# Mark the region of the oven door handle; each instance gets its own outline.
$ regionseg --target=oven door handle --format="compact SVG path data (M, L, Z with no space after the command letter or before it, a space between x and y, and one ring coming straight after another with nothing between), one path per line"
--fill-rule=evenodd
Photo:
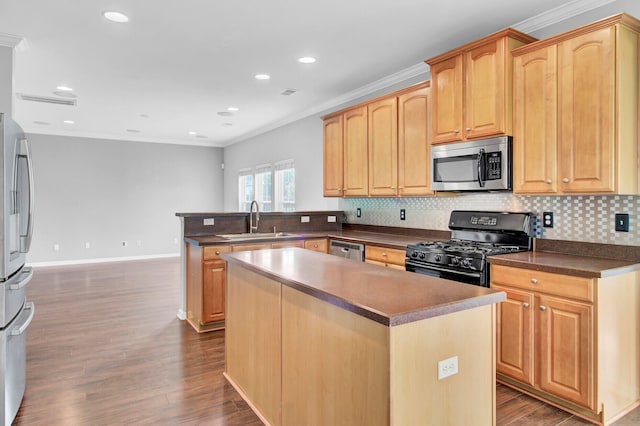
M481 188L485 186L485 181L483 181L482 176L483 167L485 150L484 149L480 149L480 150L477 157L477 163L478 181L479 185Z
M405 265L405 270L407 265L417 268L428 270L432 270L454 274L467 276L476 278L480 276L480 272L469 272L447 269L429 265L430 266L420 265L406 260Z

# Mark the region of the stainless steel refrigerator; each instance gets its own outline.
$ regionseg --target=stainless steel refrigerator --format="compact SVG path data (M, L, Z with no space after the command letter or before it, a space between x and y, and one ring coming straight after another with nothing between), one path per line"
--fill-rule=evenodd
M0 332L0 370L2 377L0 384L0 403L3 425L11 425L19 409L24 394L26 382L26 331L34 316L34 304L26 301L26 287L33 275L32 269L25 266L25 258L30 246L33 229L33 172L28 143L22 130L7 114L0 113L0 154L2 158L0 162L0 204L0 224L2 231L0 235Z

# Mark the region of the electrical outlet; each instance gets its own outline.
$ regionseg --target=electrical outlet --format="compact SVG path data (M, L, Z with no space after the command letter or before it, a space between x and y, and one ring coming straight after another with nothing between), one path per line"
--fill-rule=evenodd
M53 251L56 252L60 250L60 245L56 243L53 246Z
M214 226L215 220L214 218L205 218L203 221L203 225L206 226Z
M85 242L85 249L90 249L91 245L90 246L90 242Z
M336 216L332 215L327 217L327 221L330 223L335 223L337 219Z
M128 242L126 241L122 241L122 247L126 247L128 246Z
M308 216L302 216L300 217L301 223L309 223L310 221L310 217Z
M400 209L400 220L405 220L406 218L406 214L405 209Z
M542 224L544 228L553 228L554 226L554 216L553 212L543 212L543 215L542 220L543 218Z
M438 362L438 380L440 380L458 373L458 358L459 357L455 356Z
M357 208L356 211L356 217L360 218L362 214L361 209L362 208Z
M629 232L629 214L621 214L617 213L616 215L615 213L615 231L620 232Z

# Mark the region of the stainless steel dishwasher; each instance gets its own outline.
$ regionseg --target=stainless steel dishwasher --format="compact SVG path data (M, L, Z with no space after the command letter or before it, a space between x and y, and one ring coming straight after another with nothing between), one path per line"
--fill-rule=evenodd
M365 247L363 244L351 243L342 241L334 240L330 240L329 254L338 256L359 261L364 261L364 255Z

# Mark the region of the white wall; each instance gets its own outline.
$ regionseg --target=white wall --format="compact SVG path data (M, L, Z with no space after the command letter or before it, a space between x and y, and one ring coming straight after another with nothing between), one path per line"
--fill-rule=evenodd
M34 234L31 250L27 258L27 263L57 262L75 260L146 256L179 253L179 246L173 241L180 236L180 222L175 212L222 211L222 149L175 145L41 135L28 135L33 158L35 187ZM55 243L61 247L56 253L53 249ZM128 241L128 247L122 247L122 241ZM85 248L85 242L90 242L90 249Z
M333 210L340 209L340 199L323 197L323 136L321 116L329 113L399 89L428 79L428 74L425 73L371 94L365 97L356 99L349 103L337 106L330 111L324 111L236 144L224 148L224 161L225 165L224 178L225 195L224 204L225 211L238 211L238 170L272 162L294 158L296 173L296 210Z

